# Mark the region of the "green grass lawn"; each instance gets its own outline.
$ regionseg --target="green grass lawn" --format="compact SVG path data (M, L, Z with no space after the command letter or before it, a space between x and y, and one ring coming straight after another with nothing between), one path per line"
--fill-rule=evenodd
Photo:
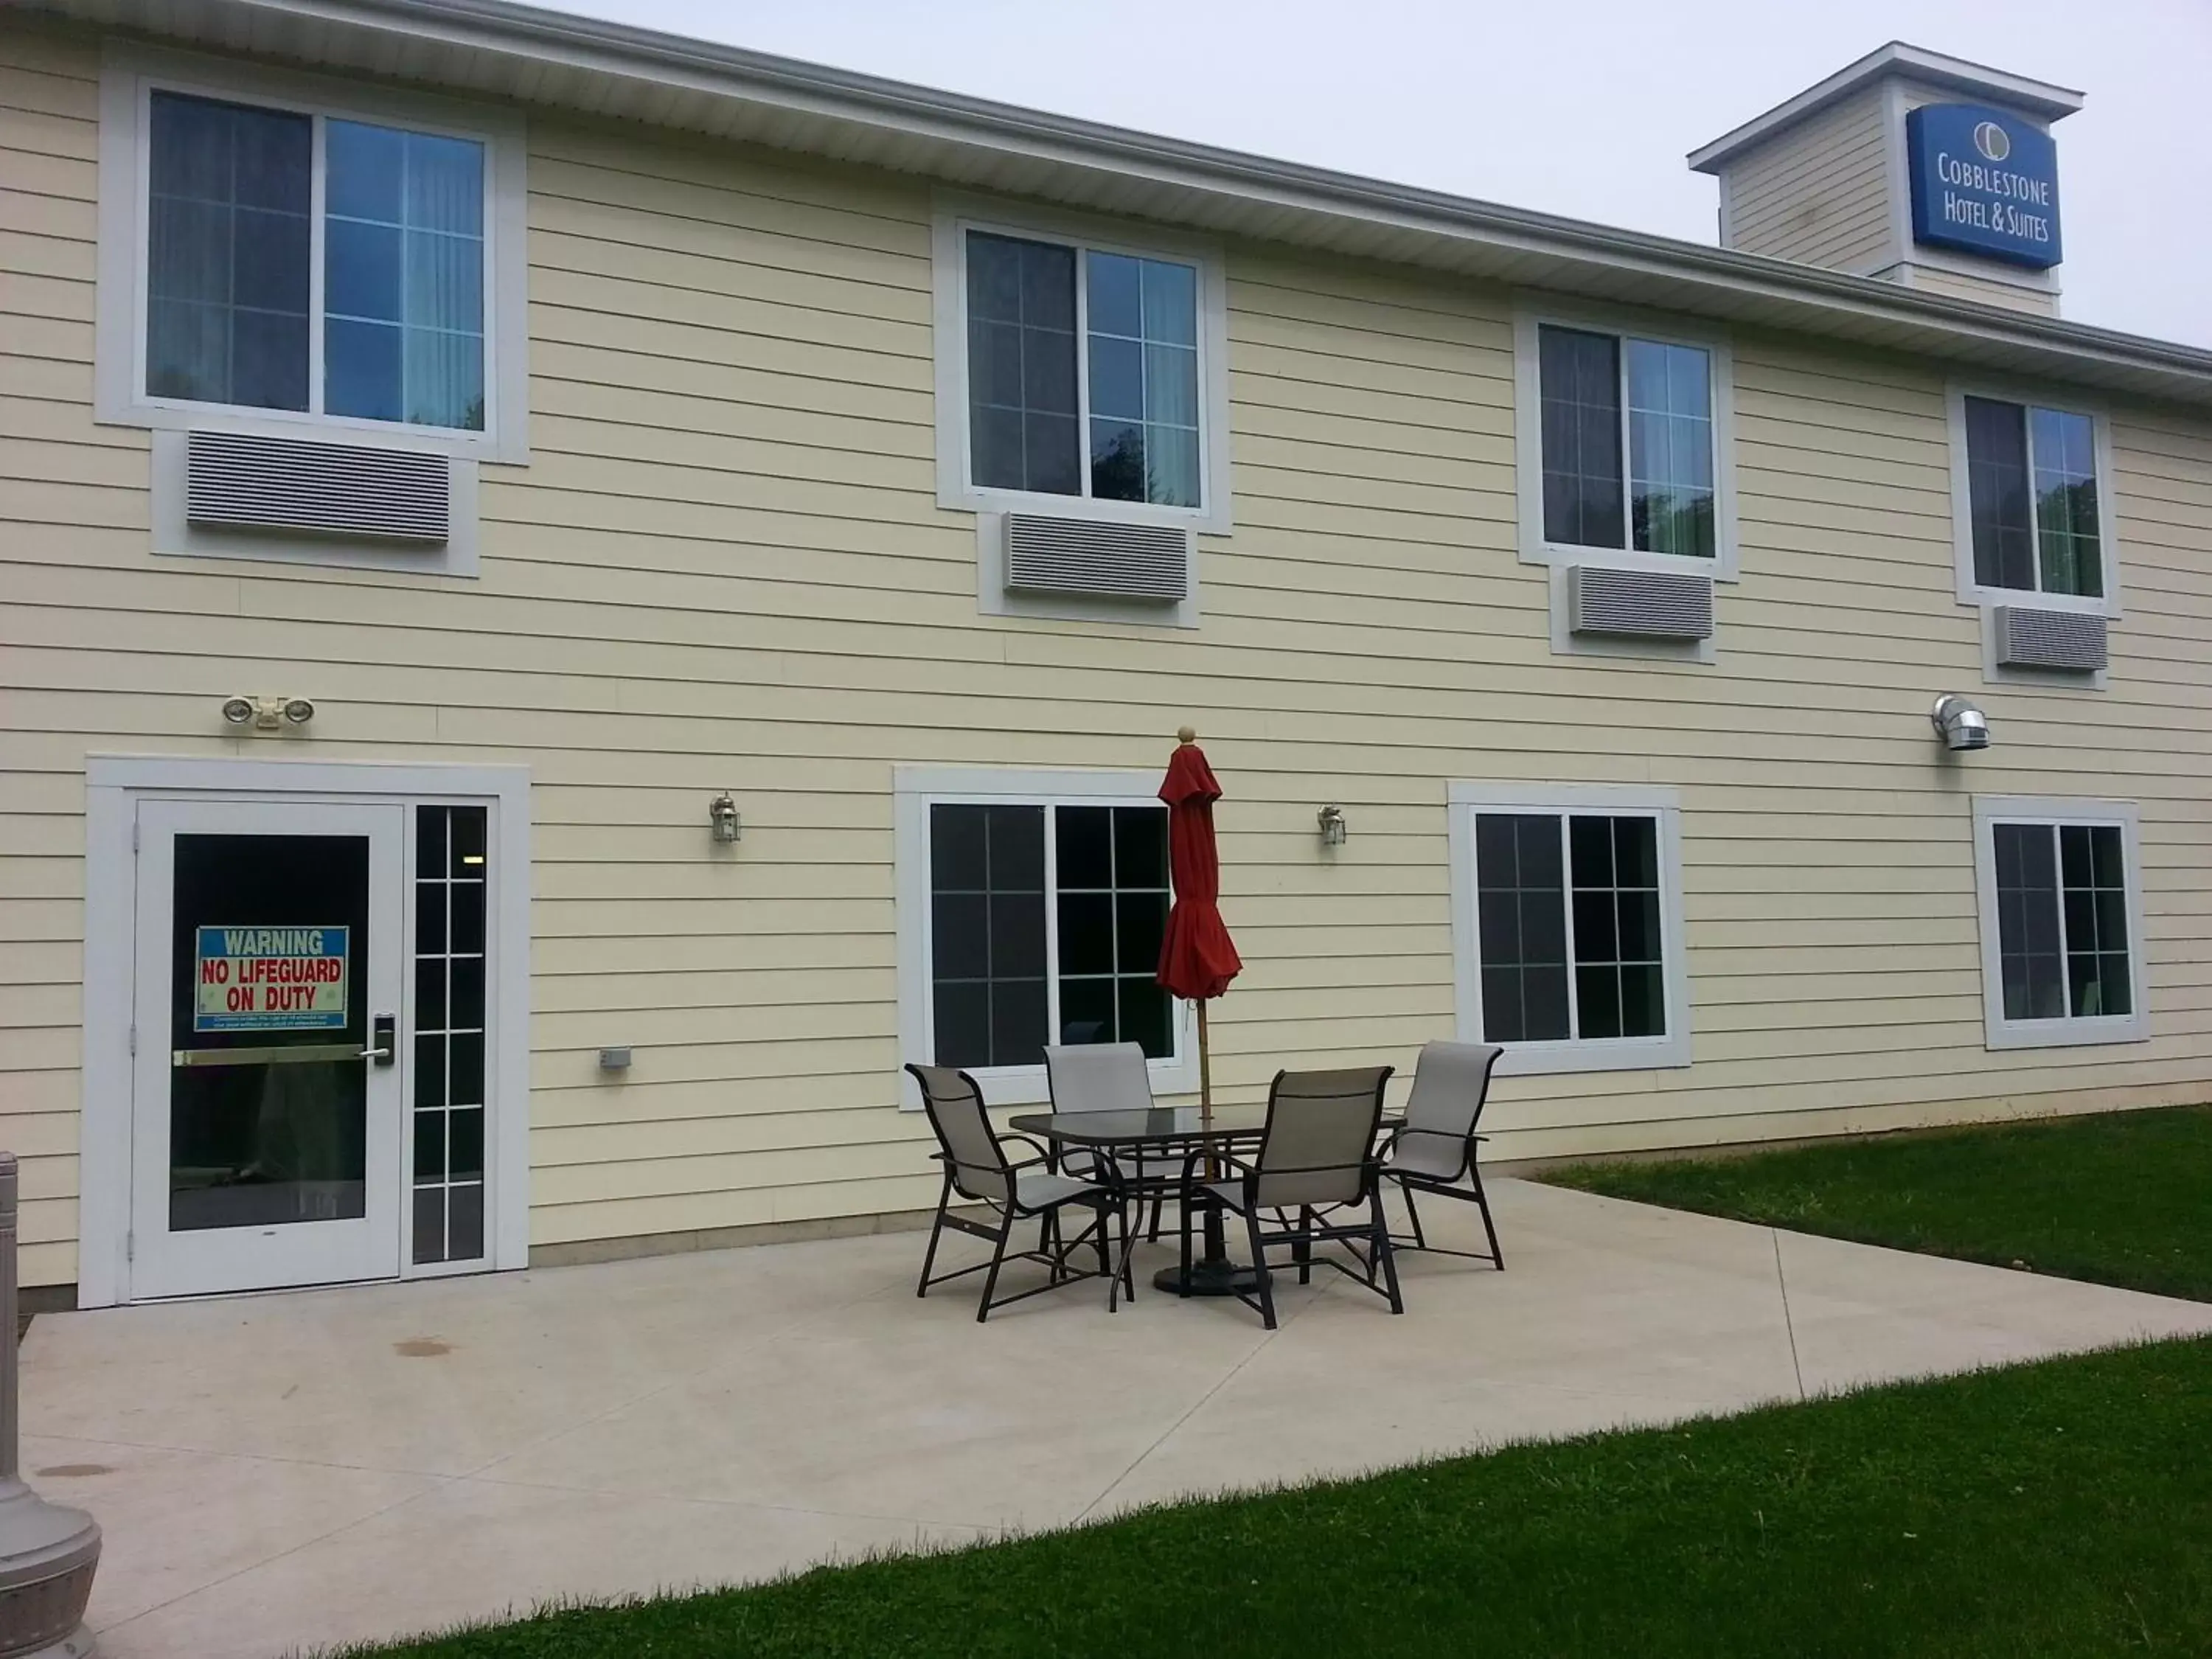
M1364 1480L1162 1510L1096 1527L945 1555L880 1560L753 1589L627 1607L570 1610L374 1652L440 1659L760 1659L771 1656L911 1656L1170 1655L1791 1656L2064 1656L2212 1653L2212 1341L2164 1344L1863 1393L1674 1429L1609 1434L1394 1472Z
M423 1659L710 1659L1101 1655L1802 1656L2212 1655L2212 1340L2167 1343L1866 1392L1670 1429L1607 1434L1391 1472L1369 1479L1162 1509L1089 1528L946 1554L878 1560L745 1589L611 1607L577 1608L360 1653ZM2212 1110L2193 1108L1809 1147L1731 1161L1583 1167L1552 1178L1588 1189L1849 1237L2212 1299Z
M1596 1193L1863 1242L2001 1265L2212 1301L2212 1107L2188 1107L1905 1134L1717 1159L1585 1164L1553 1170L1546 1180Z

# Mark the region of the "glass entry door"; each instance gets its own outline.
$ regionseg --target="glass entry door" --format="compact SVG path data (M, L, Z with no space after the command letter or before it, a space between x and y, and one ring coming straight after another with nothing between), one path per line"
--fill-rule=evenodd
M138 804L131 1279L134 1297L155 1297L392 1277L399 1272L403 924L402 806L310 802L144 799Z

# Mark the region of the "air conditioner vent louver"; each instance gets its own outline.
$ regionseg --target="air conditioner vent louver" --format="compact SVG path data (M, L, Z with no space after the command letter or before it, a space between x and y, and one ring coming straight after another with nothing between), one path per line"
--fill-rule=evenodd
M2107 667L2107 623L2103 617L2076 611L2001 605L1993 610L1994 653L1998 665L2078 672L2094 672Z
M449 538L451 462L442 454L258 434L192 431L188 438L186 515L191 524L443 545Z
M1181 528L1015 514L1006 516L1006 581L1009 588L1025 592L1097 596L1168 603L1181 601L1188 595L1191 535Z
M1710 638L1713 631L1713 580L1703 573L1662 572L1583 565L1572 567L1569 573L1571 631L1577 634L1663 641L1696 641Z

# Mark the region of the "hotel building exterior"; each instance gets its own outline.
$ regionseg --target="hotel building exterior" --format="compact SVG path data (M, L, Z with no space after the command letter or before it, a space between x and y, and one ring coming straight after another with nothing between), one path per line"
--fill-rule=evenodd
M1889 46L1692 156L1720 181L1722 246L1692 245L1297 167L485 0L60 0L0 5L0 1101L24 1173L25 1281L86 1305L278 1285L424 1276L893 1224L936 1193L902 1061L965 1064L1000 1104L1040 1099L1045 1040L1138 1039L1166 1097L1194 1086L1190 1023L1150 980L1166 894L1157 782L1178 725L1194 724L1223 781L1224 909L1248 967L1212 1019L1219 1089L1253 1098L1279 1066L1411 1060L1431 1036L1506 1042L1492 1115L1498 1159L1746 1142L2203 1099L2212 1069L2212 354L2061 321L2055 127L2079 95L1907 46Z

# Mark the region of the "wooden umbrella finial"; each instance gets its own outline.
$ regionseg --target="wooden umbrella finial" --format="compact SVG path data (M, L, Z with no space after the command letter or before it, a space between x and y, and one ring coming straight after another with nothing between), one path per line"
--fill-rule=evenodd
M1188 725L1185 725L1179 727L1176 734L1179 744L1189 744L1194 743L1197 735L1194 727Z

